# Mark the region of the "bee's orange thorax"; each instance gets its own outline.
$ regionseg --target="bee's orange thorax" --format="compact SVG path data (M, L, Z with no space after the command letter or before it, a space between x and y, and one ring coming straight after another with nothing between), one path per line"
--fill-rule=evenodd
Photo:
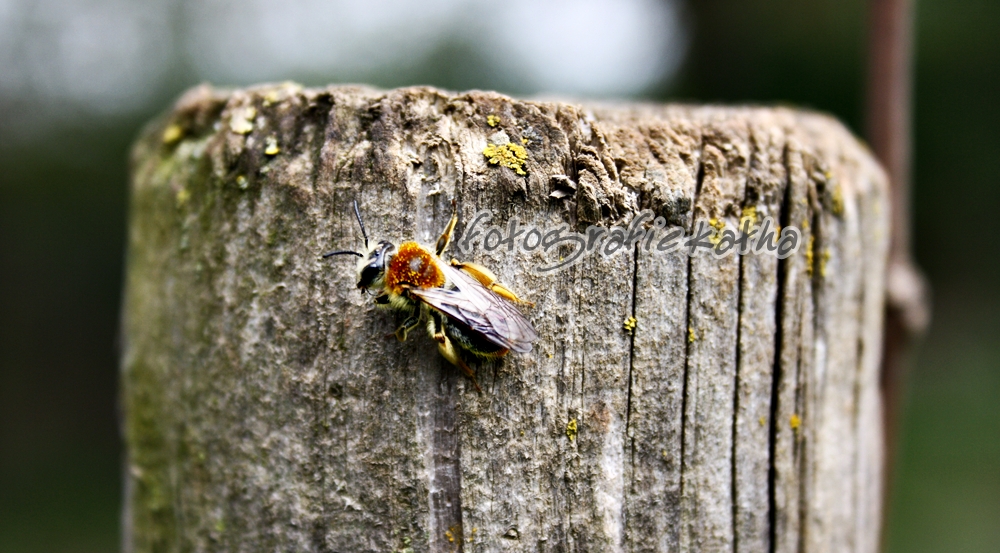
M386 286L392 293L401 294L405 285L416 288L433 288L445 286L445 276L439 267L433 255L415 242L404 242L400 246L398 251L391 260L385 277L386 281Z

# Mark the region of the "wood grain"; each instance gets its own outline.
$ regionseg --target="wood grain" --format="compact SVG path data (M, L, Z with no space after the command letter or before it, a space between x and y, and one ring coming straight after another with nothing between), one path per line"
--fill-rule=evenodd
M868 153L839 123L822 115L783 108L531 102L484 92L450 93L425 87L383 91L358 87L308 89L285 83L242 90L195 88L144 131L134 150L122 364L123 428L127 444L126 551L251 550L342 551L875 551L878 544L882 443L877 374L887 233L885 177ZM547 274L536 269L552 259L541 251L449 251L448 256L483 264L535 307L524 311L541 335L532 352L477 366L482 393L442 358L421 330L403 344L388 336L398 321L357 291L353 261L319 259L325 250L362 247L350 203L357 200L371 238L432 244L450 216L452 198L458 203L460 238L476 211L487 208L499 226L511 219L549 229L566 222L573 231L625 225L644 209L689 232L702 222L738 229L742 218L767 218L802 229L803 245L792 257L661 254L636 245ZM482 151L504 137L528 152L522 171L491 164Z

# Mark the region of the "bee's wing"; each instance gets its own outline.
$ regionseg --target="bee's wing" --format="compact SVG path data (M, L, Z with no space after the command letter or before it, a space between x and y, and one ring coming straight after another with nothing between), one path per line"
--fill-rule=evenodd
M465 324L491 341L496 344L519 353L528 353L531 349L531 343L539 337L531 324L515 306L483 286L480 282L458 269L442 263L441 267L455 286L455 289L438 288L411 288L410 293L425 303L452 318Z

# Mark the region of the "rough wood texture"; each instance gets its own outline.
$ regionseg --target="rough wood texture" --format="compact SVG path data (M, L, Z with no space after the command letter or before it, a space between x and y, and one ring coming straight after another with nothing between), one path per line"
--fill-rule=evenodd
M482 91L456 95L425 88L380 91L350 86L308 90L282 84L233 92L200 87L184 96L169 115L149 126L135 148L122 366L124 430L128 446L125 549L129 551L875 551L878 542L882 449L878 370L888 218L884 176L865 149L831 118L787 109L627 105L580 105L521 101ZM402 344L389 337L396 320L357 292L353 262L318 258L327 249L358 246L361 237L349 205L357 199L372 237L432 243L447 221L453 197L460 212L459 236L475 211L490 208L498 225L512 217L546 227L624 224L646 207L685 229L713 219L735 229L750 209L802 230L806 242L793 257L664 255L629 249L605 258L594 254L566 271L541 276L529 268L547 259L540 252L450 253L486 265L536 308L525 311L542 336L531 353L479 367L480 396L421 332ZM500 129L527 150L526 176L489 162L482 152ZM552 199L551 192L574 182L575 193ZM622 328L630 315L639 321L633 336Z

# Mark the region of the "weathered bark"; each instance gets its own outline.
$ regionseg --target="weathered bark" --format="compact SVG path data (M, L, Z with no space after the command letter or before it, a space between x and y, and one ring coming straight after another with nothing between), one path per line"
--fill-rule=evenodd
M455 95L427 88L380 91L350 86L307 91L287 84L234 92L197 88L180 100L172 113L149 127L135 148L122 369L127 450L126 551L676 551L875 551L878 535L882 446L878 370L887 233L886 180L866 150L831 118L787 109L626 105L588 106L522 101L482 91ZM767 256L694 257L629 249L606 258L594 254L566 271L543 275L529 269L545 259L541 252L451 255L483 263L535 308L524 310L542 336L531 353L479 366L480 395L421 332L403 344L389 337L396 320L357 292L353 261L318 259L326 250L358 246L361 237L349 205L357 199L371 237L432 243L449 218L453 197L460 212L459 237L474 211L490 208L498 225L511 216L545 227L623 224L647 207L686 229L713 219L734 230L750 211L802 229L806 244L786 261ZM526 139L525 177L484 157L490 136L502 129L516 145ZM622 329L629 316L638 319L634 335Z

